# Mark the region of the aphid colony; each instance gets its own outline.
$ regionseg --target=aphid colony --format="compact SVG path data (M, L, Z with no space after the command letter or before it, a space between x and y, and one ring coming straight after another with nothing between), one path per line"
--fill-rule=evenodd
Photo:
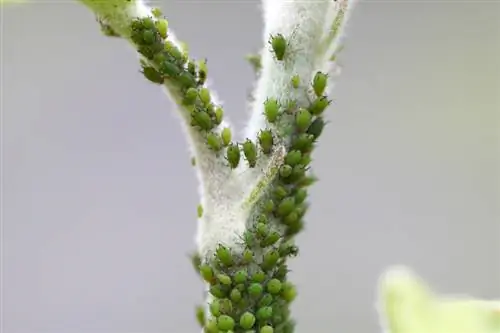
M215 251L214 258L193 257L193 262L200 275L207 283L213 300L208 307L210 315L206 315L204 306L197 309L197 318L206 333L230 332L235 333L293 333L294 324L290 317L289 305L296 296L296 289L287 279L287 258L297 255L298 249L292 240L304 227L303 218L308 208L306 188L314 182L315 178L307 173L315 143L321 134L325 125L322 115L330 103L329 99L324 95L328 79L326 74L317 71L308 88L314 96L309 105L294 107L292 111L271 97L265 101L263 108L269 127L260 131L256 144L248 139L242 143L232 142L232 132L227 128L215 131L222 121L223 109L213 104L209 91L204 85L207 74L206 61L196 64L188 58L187 54L168 41L168 23L155 11L155 18L143 18L135 20L131 26L131 38L144 58L142 72L147 79L157 84L167 83L178 88L183 97L182 103L191 113L191 125L199 129L206 139L207 145L216 153L223 152L230 168L237 168L243 156L250 167L255 167L259 154L270 155L280 133L275 132L275 125L285 113L293 119L290 144L271 191L260 203L260 213L242 237L242 253L221 245ZM269 43L277 61L286 60L288 43L284 35L271 36ZM300 77L290 77L290 89L297 89L301 86ZM198 206L198 217L203 216L203 208Z

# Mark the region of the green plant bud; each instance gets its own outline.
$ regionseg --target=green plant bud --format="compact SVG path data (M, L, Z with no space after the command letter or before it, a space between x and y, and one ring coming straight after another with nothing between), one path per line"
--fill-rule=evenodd
M206 324L205 328L205 332L208 333L218 333L219 331L217 324L217 320L215 319L216 318L212 319Z
M192 113L192 115L194 124L199 127L203 130L208 131L212 129L213 125L212 121L209 114L207 112L203 111L196 111Z
M197 207L197 214L198 218L201 218L203 215L203 207L200 203Z
M328 75L319 71L317 71L313 79L312 86L315 93L317 97L322 96L324 92L327 84L328 79Z
M221 132L221 137L223 145L224 146L228 146L230 143L232 139L232 133L230 129L231 128L225 127Z
M296 204L295 199L294 197L285 197L279 204L276 210L276 215L279 216L283 217L291 213L294 209Z
M289 151L285 158L285 164L287 164L293 167L299 163L302 157L302 153L300 151L296 150Z
M261 283L265 280L266 276L265 272L261 270L258 270L252 274L251 280L256 283Z
M299 216L298 216L297 212L293 211L291 213L284 217L282 222L286 225L289 226L295 223L299 220Z
M230 277L231 276L229 276L225 274L217 274L217 279L221 284L226 285L231 285L232 281Z
M196 317L198 322L201 327L204 327L206 319L205 315L205 311L203 306L200 305L196 307Z
M273 278L267 284L266 289L269 293L274 295L279 293L281 290L282 285L280 280Z
M242 326L240 327L246 330L250 330L254 325L256 321L256 319L254 315L250 312L246 312L242 314L239 321L239 325Z
M281 177L285 178L289 177L292 173L293 168L289 165L285 164L280 167L279 173Z
M265 214L269 214L273 212L275 205L274 206L274 201L272 199L267 199L263 205L262 210Z
M278 261L280 257L280 256L277 250L272 249L265 253L263 257L263 261L261 266L264 270L268 270L274 267Z
M276 59L280 61L284 59L285 54L287 46L287 42L283 35L281 34L277 34L273 36L272 35L269 42L276 57Z
M273 327L269 325L266 325L262 327L261 328L259 333L274 333L274 329Z
M260 300L259 299L258 306L261 307L268 306L272 304L273 300L274 300L272 295L270 294L264 294Z
M250 249L246 249L243 251L242 258L242 263L245 264L251 263L254 259L254 254Z
M261 242L261 246L264 247L270 246L275 244L281 237L280 233L276 231L271 231Z
M155 68L151 67L143 67L141 72L144 76L147 79L151 82L157 84L162 84L164 83L164 79L161 73L158 72Z
M231 168L234 169L239 165L241 155L240 150L240 149L237 144L229 144L226 151L226 158Z
M196 89L194 88L191 88L187 89L184 95L184 104L188 105L192 105L195 103L197 96L198 98L198 93Z
M322 114L330 104L332 102L325 96L321 96L314 100L311 105L310 104L309 110L313 115L318 116Z
M156 23L156 27L160 36L164 39L167 38L168 26L168 21L165 19L159 19L159 20L154 23Z
M258 237L262 238L269 234L269 228L267 224L263 223L257 223L255 227L256 232Z
M290 256L294 257L297 256L299 251L298 247L292 244L284 243L285 244L281 244L278 251L281 256L284 257Z
M268 98L264 103L264 111L266 118L269 123L274 123L277 119L279 115L279 108L280 108L279 104L277 100L273 98Z
M217 298L224 298L226 295L226 291L224 287L221 285L217 284L212 286L211 286L209 290L210 294L211 294Z
M285 282L283 285L281 292L281 296L286 302L290 303L296 298L297 294L297 292L295 286L289 282Z
M283 264L279 265L274 273L274 278L281 280L285 279L288 273L289 272L288 267L286 264Z
M228 266L232 266L234 262L234 260L230 250L226 247L221 244L217 247L216 251L216 255L217 257L223 265Z
M205 59L198 62L198 79L199 79L198 83L201 85L203 85L206 81L208 72L207 61L206 59Z
M246 269L242 269L233 274L235 275L233 277L235 283L238 284L246 282L246 281L248 277L248 273Z
M295 202L296 204L300 204L304 202L307 197L308 193L306 189L300 188L298 189L297 189L294 196L295 196Z
M273 311L272 307L268 306L266 306L258 309L256 313L256 316L259 321L265 321L271 318L272 317Z
M307 131L307 133L313 135L315 139L316 140L321 134L323 130L325 125L325 121L320 117L319 117L315 119L310 126Z
M215 120L214 120L216 125L220 125L222 123L224 112L222 108L221 107L217 107L215 110Z
M270 154L274 143L274 139L271 130L265 129L267 130L262 130L259 134L259 143L262 150L265 155Z
M312 121L312 116L310 112L306 109L301 108L297 113L295 119L295 124L298 131L301 132L306 131L310 125Z
M292 86L295 89L299 88L300 84L300 79L299 75L294 75L291 80Z
M315 137L311 135L306 133L302 133L293 139L291 147L292 150L298 150L304 153L310 151L313 145L314 138Z
M242 297L241 291L235 288L231 291L230 295L230 299L235 303L239 303L241 301Z
M207 89L209 88L201 87L199 91L199 96L201 101L205 106L210 104L211 100L210 91Z
M224 331L234 330L235 322L233 318L227 315L222 315L218 318L217 323L217 325L219 329L219 330Z
M257 159L257 149L256 145L250 140L248 139L242 145L244 154L246 159L247 159L248 163L251 168L255 167Z
M217 152L218 151L220 151L222 147L222 142L220 136L212 132L209 132L207 135L207 143L210 148L211 149Z
M248 294L253 298L257 298L261 296L263 292L263 288L262 284L258 283L253 283L248 286Z
M201 264L199 269L201 277L207 282L209 283L213 283L214 281L214 274L212 269L209 265L205 264Z
M233 310L233 306L231 300L227 299L223 299L219 300L221 314L230 314Z
M188 72L183 71L176 79L178 84L182 89L186 89L195 87L196 85L196 83L193 75Z
M159 64L159 71L164 75L171 77L176 77L181 73L181 69L174 63L167 61L162 62L164 63Z

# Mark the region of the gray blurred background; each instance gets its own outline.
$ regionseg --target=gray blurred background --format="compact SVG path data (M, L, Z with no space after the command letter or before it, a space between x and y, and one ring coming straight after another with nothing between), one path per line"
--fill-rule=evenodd
M125 42L102 37L91 13L70 1L41 1L35 4L5 8L2 14L2 154L3 180L2 327L4 333L198 333L193 307L202 300L202 287L186 255L192 248L196 224L197 186L186 142L170 101L140 75L137 57ZM293 310L299 322L298 332L331 333L381 333L374 306L377 277L390 264L410 265L440 292L465 293L484 298L500 297L500 1L362 1L352 16L348 41L340 60L344 68L334 95L335 103L329 112L330 124L315 155L314 167L321 180L311 191L313 206L308 216L307 231L300 236L301 256L292 263L294 280L301 290ZM242 57L262 46L262 26L258 1L168 1L160 3L178 37L189 42L193 56L208 57L210 76L236 126L242 127L247 115L245 103L254 75Z

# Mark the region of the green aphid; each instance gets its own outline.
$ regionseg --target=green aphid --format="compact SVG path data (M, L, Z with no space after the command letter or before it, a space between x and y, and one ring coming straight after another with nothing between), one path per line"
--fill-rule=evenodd
M293 168L289 165L285 164L280 167L279 173L281 177L285 178L289 177L292 173Z
M217 298L223 298L225 297L227 293L225 289L222 285L216 284L217 285L212 285L209 290L210 294L211 294Z
M232 137L232 133L230 128L226 127L221 132L221 137L223 146L227 146L231 143Z
M215 112L214 121L216 125L220 125L222 123L224 112L222 108L223 107L218 106L217 108L216 106Z
M308 109L313 115L318 116L322 114L330 104L332 102L325 96L321 96L314 100L311 104Z
M176 78L177 82L182 89L186 89L193 88L197 85L196 84L193 74L192 76L189 72L184 71Z
M298 255L298 251L299 251L298 247L292 244L286 243L284 243L280 245L278 252L279 252L281 257L293 256L294 257Z
M152 8L151 10L151 14L152 14L154 18L159 19L163 14L160 8Z
M299 217L300 218L304 217L307 211L308 211L309 205L308 203L303 203L297 206L296 205L295 211Z
M293 301L296 297L297 296L297 292L295 286L289 282L285 282L282 288L282 290L280 294L283 299L287 302L289 303Z
M143 67L141 73L151 82L157 84L163 84L164 82L164 78L161 73L158 72L155 68L151 67Z
M247 264L251 263L254 259L254 253L250 249L246 249L243 251L242 258L242 264Z
M153 45L158 40L157 37L158 36L156 31L154 30L144 30L142 34L142 42L146 45Z
M254 272L251 277L251 280L256 283L261 283L265 280L266 276L265 272L261 270L258 270Z
M270 123L274 123L277 119L279 115L279 111L280 107L278 102L277 100L273 98L268 98L264 103L264 113L268 122Z
M280 203L279 203L275 213L276 213L277 216L283 217L291 213L294 209L296 204L295 200L296 199L292 196L284 198Z
M308 187L317 182L318 180L318 178L316 176L312 175L308 175L304 177L297 181L295 185L300 188L303 188Z
M203 215L203 207L200 203L197 207L197 214L198 218L201 218Z
M262 294L264 290L262 284L258 283L253 283L248 286L248 292L249 296L255 299L255 298L259 298Z
M194 124L195 124L203 130L208 131L212 129L213 128L213 124L212 120L207 112L203 111L195 111L192 116L193 118Z
M286 264L282 264L278 266L273 275L273 277L278 279L281 280L285 279L289 271L288 267Z
M156 44L152 44L154 45L139 45L137 46L137 50L141 55L150 60L153 60L156 54L157 55L160 51L161 53L161 48Z
M206 324L204 328L204 333L219 333L219 328L218 330L217 322L216 318L212 318L214 319L210 319Z
M259 333L274 333L274 329L273 327L269 325L266 325L261 327Z
M268 214L272 213L275 207L274 201L272 199L268 199L263 205L262 209L263 213Z
M267 270L271 269L275 266L278 261L280 257L279 253L275 249L271 249L265 253L263 257L263 261L261 265L261 268L267 271Z
M312 162L312 158L311 154L307 153L308 154L303 154L302 158L300 162L300 165L307 166Z
M292 174L290 178L294 181L297 181L301 179L305 176L306 168L304 165L299 164L293 167L293 169Z
M207 65L207 61L206 59L201 61L198 64L198 84L202 85L206 82L208 70Z
M234 319L231 317L227 315L221 315L217 320L217 325L219 329L219 330L223 331L227 331L226 332L234 329L235 323Z
M255 316L250 312L244 312L240 317L239 321L239 325L245 330L249 330L254 327L256 320Z
M267 224L263 223L257 223L255 227L255 229L256 233L259 238L263 238L269 234L269 227Z
M193 167L196 166L196 159L197 158L193 157L191 159L191 164Z
M302 159L302 155L301 151L297 150L293 150L289 152L288 153L285 157L285 163L293 167L294 166L300 163L301 157Z
M231 252L228 248L221 244L220 243L216 250L216 256L223 265L228 266L232 266L234 262L233 256Z
M241 291L235 288L230 292L230 297L231 301L235 303L239 303L242 299L242 296Z
M298 188L300 189L297 189L294 195L295 197L295 202L296 204L300 204L304 202L306 199L308 194L307 190L303 188Z
M192 61L188 61L187 68L187 70L191 75L196 76L197 72L196 74L196 64Z
M267 129L266 130L262 130L259 134L259 138L258 138L261 149L262 149L263 153L267 155L271 153L274 142L274 138L271 130Z
M268 224L269 220L267 215L265 214L259 214L259 215L256 220L258 224L259 223Z
M319 71L317 71L313 79L312 86L315 93L318 97L323 95L324 91L325 91L328 79L328 75Z
M211 102L211 98L210 91L207 89L209 88L202 87L199 91L199 96L202 103L206 106L210 104Z
M325 125L325 121L320 117L319 117L315 119L310 126L307 131L307 133L313 135L315 140L319 138L320 134L321 135Z
M184 95L184 101L183 101L185 105L192 105L195 103L198 96L198 92L197 89L193 88L188 88L190 89L187 89Z
M257 148L255 144L251 140L247 139L242 145L243 152L248 163L250 168L251 168L255 167L257 160Z
M240 147L236 144L232 144L232 143L228 145L226 152L226 158L228 162L230 167L233 169L237 168L239 164L241 156Z
M260 307L268 306L272 304L273 300L274 300L272 295L270 293L265 293L259 301L258 304L259 308Z
M219 135L216 134L212 132L209 132L207 135L207 143L210 148L211 149L217 152L221 150L222 146L222 141Z
M280 290L281 292L282 285L281 281L275 278L269 280L266 286L266 290L271 294L274 295L279 294Z
M262 247L266 247L274 245L281 237L280 233L276 231L272 231L261 241L261 245Z
M159 19L159 20L154 23L156 23L156 27L159 34L163 39L167 38L168 28L168 21L165 19Z
M285 232L285 236L290 237L296 235L301 231L304 229L304 224L302 220L299 220L294 223L290 225L288 225L288 227Z
M244 232L243 236L243 240L246 246L246 247L251 248L256 244L256 238L253 232L249 230L248 230Z
M233 308L233 307L232 303L230 299L224 298L226 299L223 299L219 300L221 314L229 314L232 312Z
M214 281L214 273L212 269L209 265L205 264L201 264L199 269L201 277L207 282L209 283L213 283Z
M294 75L291 80L292 86L295 89L299 88L300 84L300 79L299 75Z
M276 57L276 59L280 61L283 60L286 52L287 46L287 42L285 38L282 34L278 34L271 36L269 42Z
M220 316L221 313L220 308L220 302L218 299L214 299L209 305L209 310L212 315L216 317Z
M292 211L292 212L284 217L282 221L285 225L289 226L292 225L298 221L300 217L299 218L299 214L296 211Z
M296 114L295 119L295 123L296 127L299 132L303 132L307 130L310 125L312 121L312 116L310 112L306 109L301 108Z
M232 282L231 277L225 274L219 273L221 274L217 274L217 280L223 285L231 285Z
M205 312L205 310L203 306L199 305L200 306L197 306L195 310L196 310L196 315L197 321L201 327L204 327L206 319Z
M233 277L234 281L234 283L239 284L246 282L248 278L248 273L246 269L241 269L235 273Z
M195 252L190 255L191 262L196 272L200 273L201 276L200 270L201 264L202 263L200 255L197 253Z
M272 317L273 311L272 307L268 306L266 306L258 309L256 313L256 316L259 321L265 321L271 318Z
M164 75L171 77L176 77L181 73L181 69L179 68L177 64L167 61L162 62L164 63L159 64L159 71Z
M273 193L275 198L278 200L282 200L283 199L287 196L289 192L285 187L281 185L277 185L275 188Z

